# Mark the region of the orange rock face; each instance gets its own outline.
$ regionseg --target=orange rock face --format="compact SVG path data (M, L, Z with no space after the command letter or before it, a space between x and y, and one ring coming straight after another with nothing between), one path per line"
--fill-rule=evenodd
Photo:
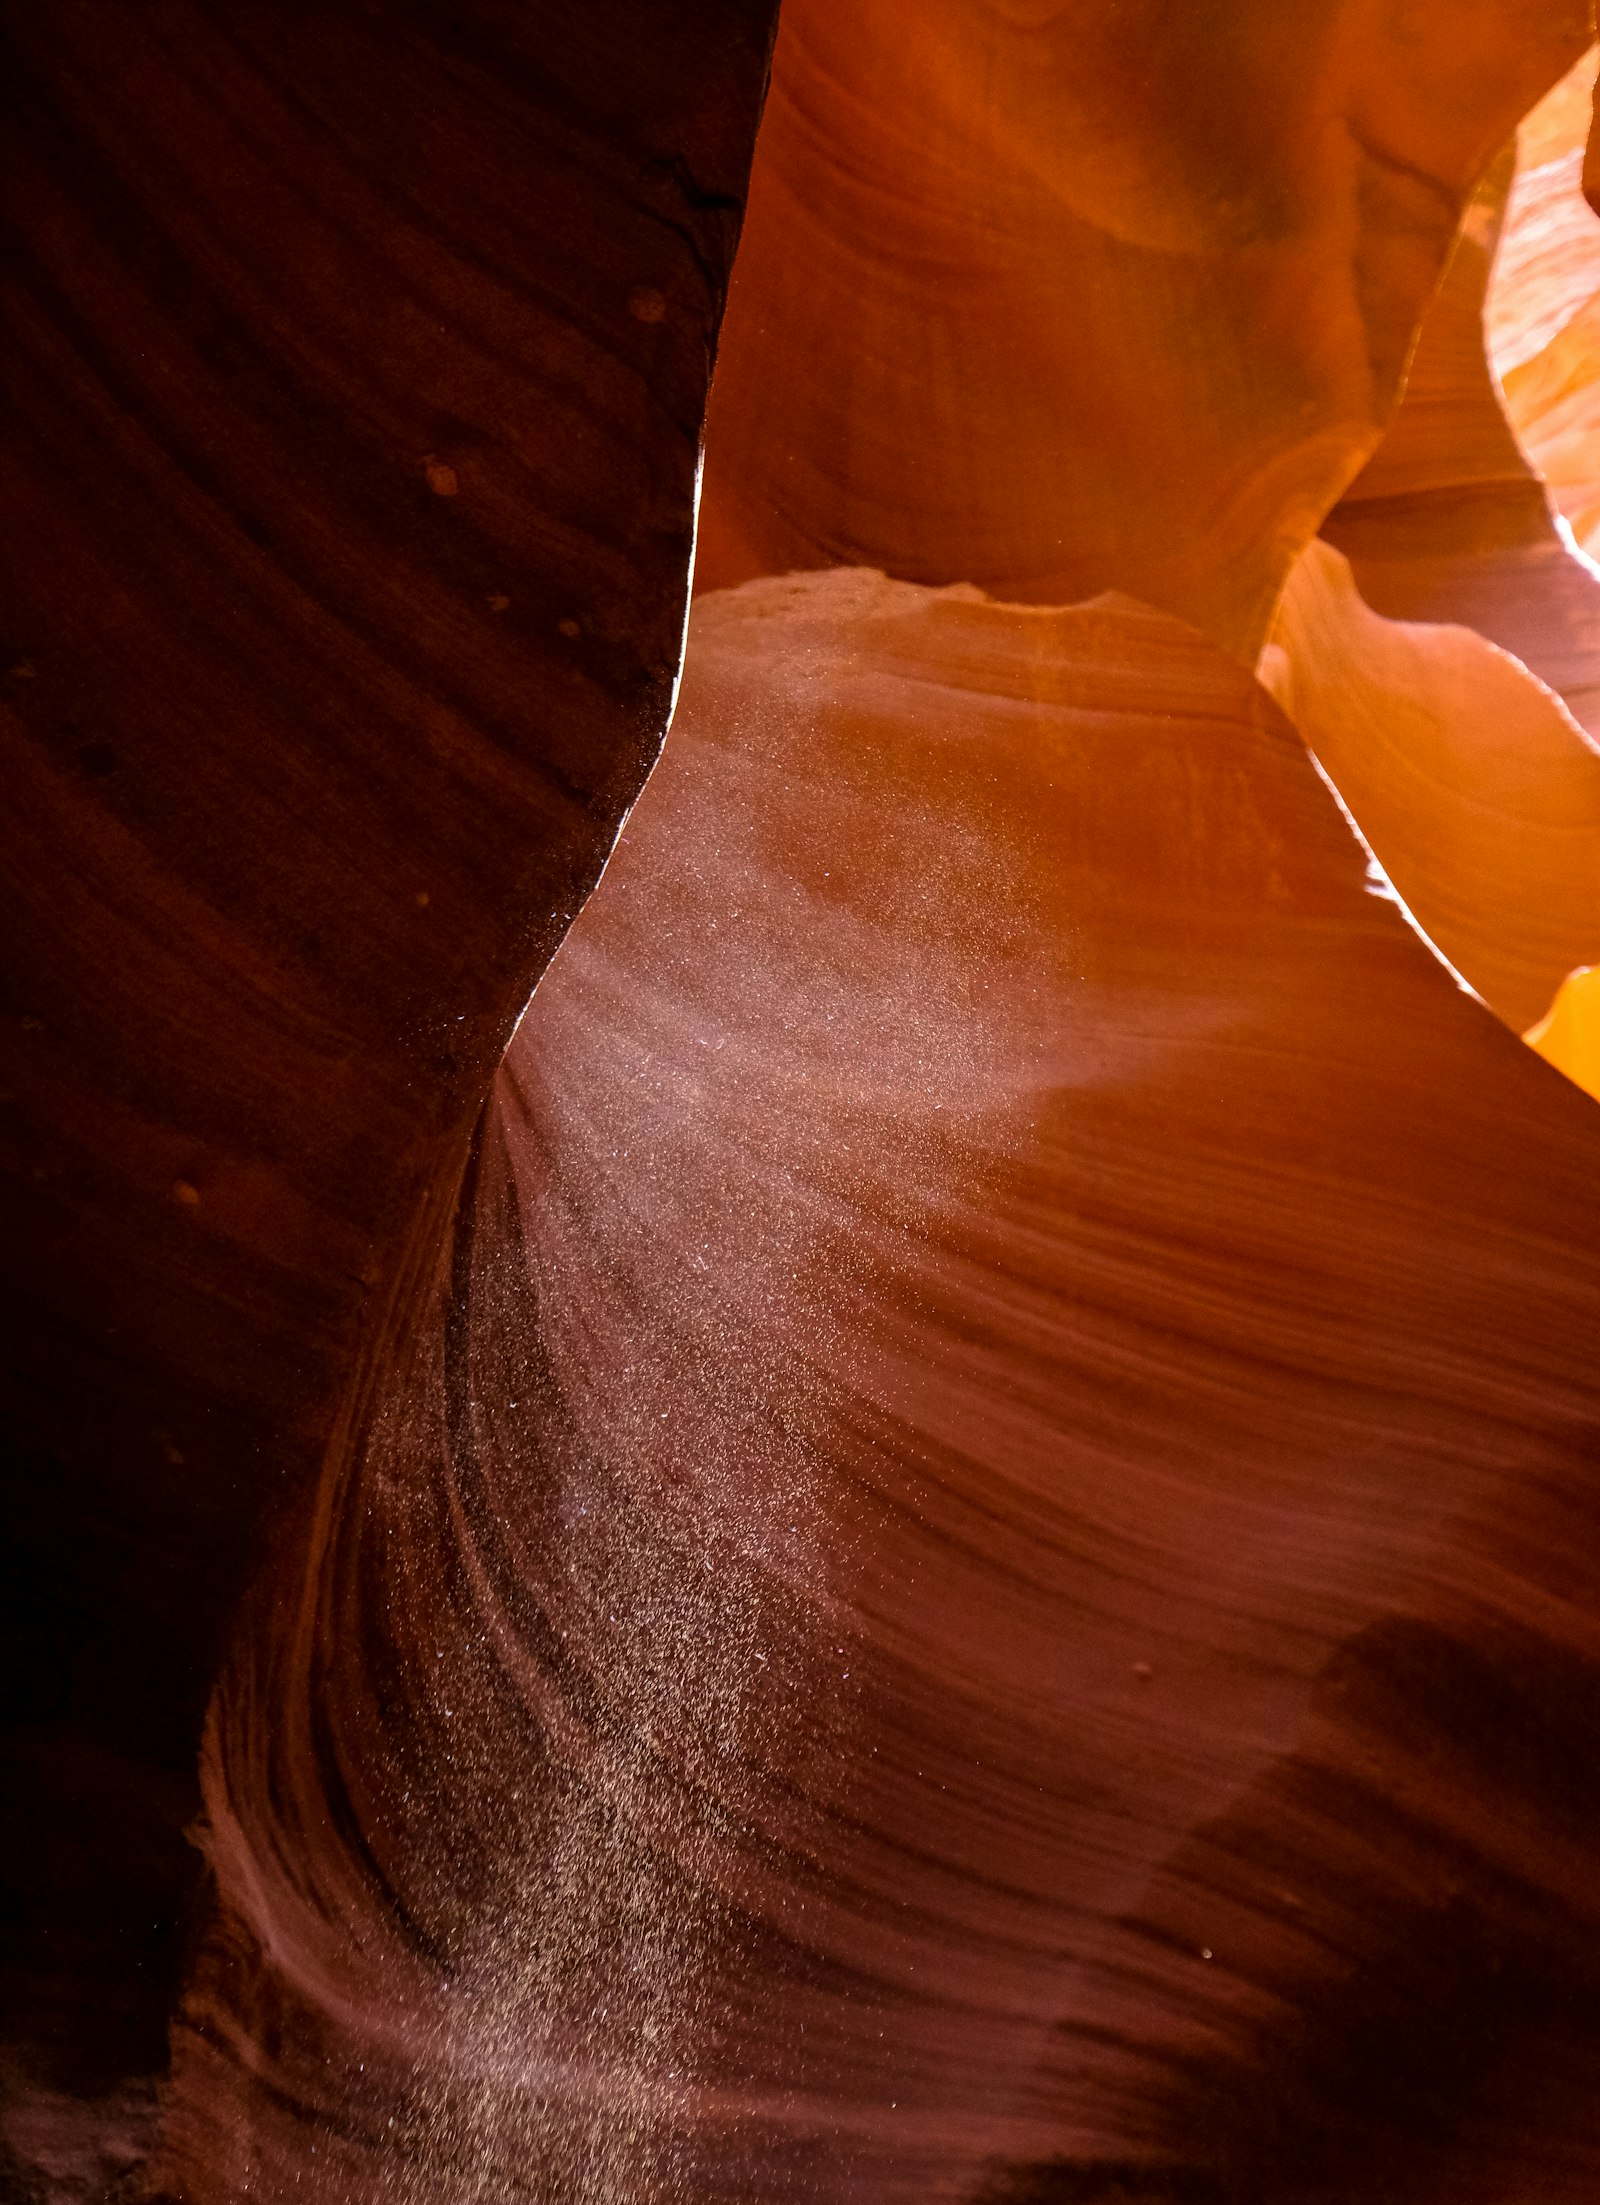
M1596 349L1600 269L1596 224L1585 196L1585 147L1592 115L1595 57L1592 53L1548 99L1520 134L1518 171L1487 319L1491 358L1520 441L1546 483L1579 546L1592 551L1600 524L1600 460L1596 456L1596 430L1600 428L1600 356Z
M320 2197L350 2205L1044 2205L1116 2197L1213 2205L1588 2205L1600 2174L1597 1821L1600 1117L1580 1086L1590 991L1563 978L1600 962L1597 584L1557 527L1538 452L1581 523L1587 366L1535 405L1588 326L1573 163L1591 11L1568 0L1227 0L1183 11L1154 0L788 0L708 432L696 602L672 739L493 1077L459 1182L437 1169L334 1413L317 1490L266 1559L210 1711L198 1843L215 1892L177 2012L151 2193L191 2205ZM671 399L678 295L646 269L606 292ZM411 486L449 526L486 493L471 440L428 437ZM181 1170L171 1201L203 1218L210 1190Z
M1383 895L1296 733L1245 671L1174 618L1113 597L1060 613L844 572L761 583L700 601L674 736L597 893L538 991L497 1084L432 1346L330 1509L298 1632L278 1636L282 1731L242 1684L221 1709L210 1778L217 1865L246 1952L296 2020L265 2064L216 2026L225 1973L199 1987L178 2075L208 2111L202 2193L285 2196L314 2170L289 2105L355 2103L356 2135L318 2137L343 2196L413 2195L363 2156L398 2107L415 2195L497 2194L517 2176L548 2197L974 2199L1073 2195L1436 2199L1524 2168L1521 2094L1545 2088L1550 2196L1596 2145L1591 2113L1544 2066L1600 1969L1590 1812L1600 1791L1589 1713L1600 1635L1592 1545L1600 1116L1457 984ZM349 1803L341 1830L303 1792L309 1768Z
M1548 1014L1524 1035L1531 1046L1591 1095L1600 1100L1600 983L1595 966L1585 966L1575 969L1562 984Z
M130 2175L167 2056L168 2021L202 1917L197 1756L208 1701L246 1591L314 1488L324 1449L360 1410L363 1367L452 1197L473 1119L530 987L598 870L666 727L684 625L700 421L769 52L773 0L595 0L581 9L337 0L286 17L246 0L40 0L0 26L0 1336L0 2189L96 2197ZM649 324L628 303L643 288L664 304Z
M1446 272L1421 326L1401 405L1381 444L1324 523L1322 533L1349 561L1362 594L1374 609L1395 619L1468 624L1513 653L1561 694L1586 727L1600 722L1600 587L1561 529L1560 485L1540 473L1550 455L1518 394L1520 377L1549 373L1536 362L1591 295L1600 229L1580 193L1580 175L1595 57L1591 52L1551 91L1485 175L1462 224Z
M1350 810L1392 883L1430 940L1515 1031L1534 1024L1571 968L1600 956L1600 751L1559 699L1516 659L1469 628L1387 622L1364 604L1340 555L1319 542L1298 562L1281 603L1263 671Z
M937 0L911 37L892 7L788 0L710 421L698 575L706 588L792 567L861 562L931 584L967 580L1011 598L1049 603L1120 587L1184 616L1251 662L1288 565L1376 444L1393 407L1415 332L1478 179L1523 112L1577 58L1592 32L1587 10L1566 4L1413 5L1393 12L1323 0L1286 7L1028 6Z

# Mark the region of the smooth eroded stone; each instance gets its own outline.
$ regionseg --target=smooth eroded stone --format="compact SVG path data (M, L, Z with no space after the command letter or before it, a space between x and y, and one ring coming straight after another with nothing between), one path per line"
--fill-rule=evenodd
M1524 1037L1540 1054L1591 1095L1600 1099L1600 967L1578 967L1563 982L1549 1011Z
M1317 541L1291 574L1265 658L1265 677L1345 801L1387 875L1426 935L1508 1024L1520 1032L1540 1015L1571 968L1600 957L1600 752L1561 700L1517 659L1470 628L1386 620L1366 606L1340 553Z
M1531 376L1553 391L1545 349L1587 305L1600 269L1600 224L1582 198L1580 179L1595 59L1591 49L1533 111L1485 174L1468 208L1441 283L1421 323L1401 403L1379 446L1322 524L1321 533L1350 563L1363 598L1390 619L1470 626L1514 654L1561 695L1585 726L1600 726L1600 585L1563 525L1573 514L1553 447L1524 396Z
M1456 982L1386 897L1298 736L1254 679L1187 626L1123 598L1040 610L852 571L760 582L699 602L674 732L604 877L534 997L497 1083L433 1311L358 1463L329 1490L306 1570L220 1703L209 1760L210 1843L225 1910L180 2028L170 2151L184 2197L288 2199L315 2177L346 2198L617 2200L1452 2199L1538 2175L1541 2197L1580 2197L1594 2164L1596 1689L1600 1116Z

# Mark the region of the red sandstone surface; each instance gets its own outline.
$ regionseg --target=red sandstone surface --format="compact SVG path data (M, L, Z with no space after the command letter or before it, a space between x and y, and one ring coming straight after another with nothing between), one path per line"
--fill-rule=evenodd
M1117 2197L1227 2205L1589 2201L1597 2184L1600 1118L1584 1090L1594 991L1566 974L1600 962L1597 574L1585 561L1593 223L1582 202L1592 16L1566 0L1136 2L787 0L749 186L771 11L336 4L293 28L255 7L46 5L8 17L6 650L11 1608L4 2008L5 2181L27 2200L1053 2205ZM700 417L737 241L707 434L695 601L670 739L632 813L678 679Z

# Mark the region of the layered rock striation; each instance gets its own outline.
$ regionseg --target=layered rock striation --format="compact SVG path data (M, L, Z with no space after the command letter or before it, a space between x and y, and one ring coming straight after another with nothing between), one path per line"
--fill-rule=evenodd
M531 1003L495 1085L431 1327L325 1514L299 1593L218 1705L208 1763L213 1857L234 1930L193 1986L178 2040L176 2153L187 2195L718 2199L1333 2198L1588 2194L1597 2140L1585 2088L1597 1970L1594 1505L1596 1108L1463 988L1387 894L1295 730L1247 672L1174 617L1114 596L1055 612L843 571L752 584L699 601L675 731L608 870Z
M109 1623L61 1642L16 1735L46 1815L19 1842L20 1984L44 2019L14 2034L16 2182L62 2199L119 2180L154 2200L1035 2205L1113 2197L1250 2205L1593 2195L1597 1695L1595 1102L1520 1041L1573 967L1600 964L1593 572L1582 562L1582 405L1533 402L1584 333L1584 5L959 1L787 0L708 427L695 608L671 740L590 895L667 715L686 590L699 416L765 59L763 14L614 8L583 21L338 10L290 57L247 10L126 25L62 4L17 32L33 91L18 185L22 575L18 940L43 993L18 1030L54 1053L27 1122L76 1148L29 1178L15 1276L37 1283L18 1351L98 1437L39 1412L21 1580ZM175 1919L202 1703L204 1901L158 1981L83 1904L122 1845ZM132 2146L124 2092L170 2019L171 2069ZM1540 1041L1571 1072L1583 1059L1574 982ZM125 2035L84 2059L98 1983ZM67 690L134 729L124 754Z

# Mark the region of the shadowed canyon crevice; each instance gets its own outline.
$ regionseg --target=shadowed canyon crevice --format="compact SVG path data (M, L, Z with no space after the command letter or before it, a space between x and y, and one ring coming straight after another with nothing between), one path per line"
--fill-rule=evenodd
M770 10L332 8L280 44L267 11L165 7L133 20L65 1L16 22L8 737L15 749L13 1360L19 1375L13 1765L29 1791L8 1851L7 2178L21 2198L1056 2205L1075 2199L1490 2205L1594 2196L1600 1714L1600 1121L1593 1098L1517 1038L1600 948L1599 576L1582 558L1590 216L1580 206L1594 20L1563 0L1213 0L1206 6L787 0L745 209ZM702 403L742 218L707 435L697 585L671 739L593 886L662 733L679 655Z
M441 1228L486 1085L537 974L595 876L665 728L682 636L701 413L768 60L771 6L604 1L578 11L335 0L317 8L53 0L4 11L3 653L5 1036L6 1711L1 2008L16 2152L76 2166L72 2104L103 2103L117 2162L138 2154L116 2092L165 2066L168 2020L198 1924L197 1753L206 1706L248 1582L297 1526L326 1447L361 1409L360 1371Z

